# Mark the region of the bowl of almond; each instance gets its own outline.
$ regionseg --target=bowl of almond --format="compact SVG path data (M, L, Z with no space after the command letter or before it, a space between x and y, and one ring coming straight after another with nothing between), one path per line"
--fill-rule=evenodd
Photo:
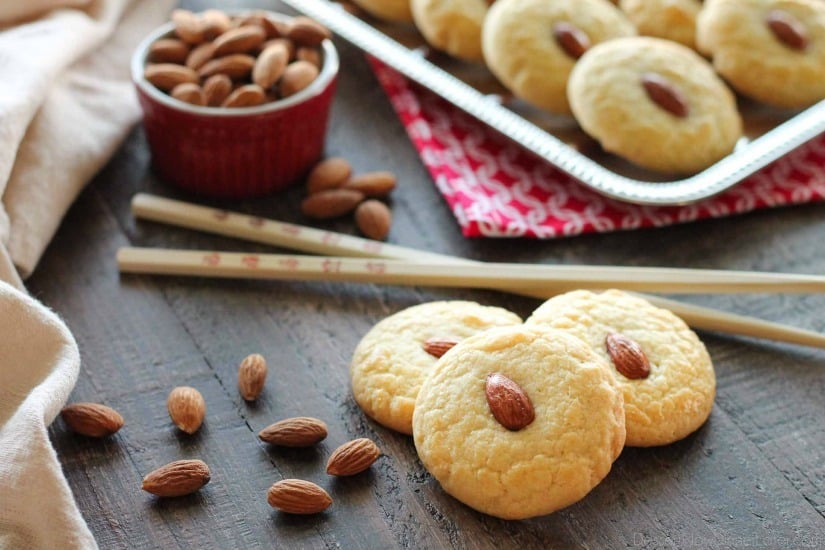
M132 56L131 71L143 114L143 124L152 157L153 169L162 179L194 193L217 198L243 198L268 195L301 180L322 155L339 66L338 56L327 29L310 18L260 11L233 14L213 9L198 13L175 9L170 21L145 38Z

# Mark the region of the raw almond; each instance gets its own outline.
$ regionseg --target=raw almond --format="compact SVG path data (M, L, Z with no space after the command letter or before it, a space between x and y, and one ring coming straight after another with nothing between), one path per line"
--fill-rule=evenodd
M326 472L331 475L340 476L348 476L357 474L363 472L373 464L380 456L381 452L377 445L371 440L367 438L360 438L348 442L338 447L329 458L326 467Z
M261 28L264 32L267 38L273 38L280 37L281 34L278 28L270 18L264 13L253 13L239 19L238 26L256 26Z
M124 419L117 411L104 405L95 403L82 402L68 405L61 410L61 416L66 425L74 432L90 437L105 437L115 433L124 425Z
M198 490L210 481L211 477L209 468L203 461L196 459L190 460L181 460L169 463L151 472L144 477L142 484L142 489L157 496L164 497L176 497L190 494Z
M221 106L229 108L238 108L255 106L263 103L266 99L264 90L256 84L243 85L235 89L224 101Z
M792 15L786 11L779 9L774 9L767 14L765 21L767 25L777 39L786 46L792 49L799 50L806 50L809 41L805 25Z
M219 36L214 40L215 50L215 56L219 57L234 54L246 53L254 50L263 43L266 38L264 30L257 26L243 26L228 30Z
M671 81L662 75L654 72L647 72L642 75L642 84L649 98L661 108L675 116L681 118L687 117L689 113L688 103L685 97Z
M156 40L150 45L148 55L148 61L155 63L171 63L180 64L184 63L190 51L190 46L180 39L168 38Z
M232 22L230 18L225 12L215 9L208 9L200 14L200 17L205 37L208 40L212 40L229 30L232 26Z
M206 410L206 406L204 398L198 390L194 388L186 386L181 386L173 389L170 393L167 399L167 407L170 417L175 425L181 430L189 434L195 433L200 427L204 419Z
M289 61L289 53L286 47L283 43L278 43L263 50L256 59L252 72L252 81L265 89L269 89L280 79L284 72Z
M234 80L238 80L246 78L251 72L255 62L255 58L249 55L243 54L234 54L213 59L205 63L198 71L200 77L205 78L220 73L225 75Z
M344 188L353 189L360 191L369 197L385 197L395 188L397 180L396 176L392 173L387 171L377 171L355 175L344 184Z
M453 339L435 337L437 338L431 338L424 342L422 346L425 352L426 352L434 357L439 358L443 355L458 343L458 341Z
M216 74L211 76L204 81L203 89L207 106L220 106L230 94L232 90L232 82L230 78L223 74Z
M286 36L300 46L317 47L326 39L331 38L331 32L319 23L305 16L296 16L292 21Z
M190 68L197 71L207 62L214 57L215 45L211 42L204 42L191 50L185 61L185 65Z
M192 44L199 44L205 40L204 26L200 18L192 12L187 10L177 9L172 12L171 17L174 27L174 31L177 36L185 42Z
M315 79L319 73L318 67L306 61L299 60L289 64L285 70L281 78L280 91L282 97L289 97L307 88Z
M355 211L355 218L356 224L363 235L370 239L377 240L384 240L389 233L391 225L392 217L390 209L383 203L375 199L369 199L358 205Z
M148 64L144 71L144 75L145 79L159 89L168 92L178 85L184 83L199 83L198 73L187 67L170 63Z
M617 371L627 378L632 379L643 379L648 377L650 373L650 367L649 360L639 344L634 340L628 337L618 333L612 333L607 335L605 342L607 352Z
M301 204L301 212L306 216L318 219L327 219L337 217L349 213L360 203L364 200L364 194L358 191L346 189L333 189L315 193L304 199Z
M301 47L296 50L295 56L298 61L299 60L306 61L314 65L320 69L322 64L321 56L320 51L316 48Z
M332 157L324 160L315 165L308 175L306 184L308 193L310 194L329 189L337 188L344 184L351 174L352 168L350 164L346 159L339 157Z
M502 426L511 431L519 431L532 423L535 418L535 411L529 397L516 382L500 373L492 373L487 376L485 387L486 398L490 409L494 417Z
M291 514L314 514L326 510L332 503L332 499L326 491L312 482L298 479L286 479L273 484L267 492L267 501L272 507Z
M282 420L272 424L259 432L259 438L266 443L289 447L306 447L314 445L327 437L327 425L319 419L310 417L295 417Z
M202 106L206 104L205 96L201 87L194 83L182 83L171 90L170 95L176 99L193 105Z
M264 386L267 374L267 366L265 358L259 354L249 354L240 364L238 370L238 384L240 393L244 400L249 401L255 400L261 392Z
M556 41L559 45L570 58L577 60L590 48L591 44L589 37L580 29L574 25L568 22L561 21L556 23L553 28L553 34Z
M278 44L282 45L287 51L289 60L290 61L294 60L296 52L296 47L294 43L287 38L282 37L280 38L276 38L266 41L262 46L262 50Z

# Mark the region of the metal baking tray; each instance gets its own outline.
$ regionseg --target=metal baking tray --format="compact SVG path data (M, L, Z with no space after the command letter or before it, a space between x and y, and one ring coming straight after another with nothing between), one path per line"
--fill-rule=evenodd
M572 117L549 115L518 101L502 101L508 94L484 66L453 60L444 55L423 55L426 45L411 25L392 25L364 20L344 10L341 5L327 0L281 0L286 4L324 24L336 34L430 90L575 178L598 193L626 202L653 205L682 205L708 198L734 186L744 178L825 131L825 100L803 111L783 111L740 100L740 107L745 125L745 134L731 154L702 172L683 179L667 180L660 174L641 169L604 152L579 129Z

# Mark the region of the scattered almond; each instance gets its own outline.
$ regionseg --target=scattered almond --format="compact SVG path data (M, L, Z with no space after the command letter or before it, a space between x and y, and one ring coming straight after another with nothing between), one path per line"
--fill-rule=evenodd
M262 104L266 98L264 90L256 84L249 84L240 86L230 93L221 105L222 107L233 108L248 107Z
M151 472L144 477L142 484L142 489L157 496L164 497L176 497L190 494L198 490L210 481L211 475L208 466L201 460L195 459L191 460L181 460L169 463Z
M238 384L240 393L244 400L249 401L255 400L260 394L264 386L267 374L267 366L265 358L259 354L250 354L240 363L238 371Z
M247 53L255 49L261 45L266 38L264 30L257 26L243 26L228 30L219 36L214 40L215 50L215 56L219 57L231 54Z
M352 168L350 164L346 159L339 157L332 157L324 160L315 165L308 175L306 184L308 193L311 194L321 191L336 188L342 186L347 180L351 174Z
M206 104L205 96L201 87L194 83L182 83L173 88L170 94L172 97L179 100L193 105L202 106Z
M220 106L230 94L232 90L232 82L230 78L223 74L216 74L204 80L203 89L207 106Z
M285 70L281 78L280 91L282 97L288 97L294 95L308 87L314 81L320 72L317 67L311 63L299 60L289 64Z
M345 188L358 190L368 197L385 197L395 188L397 179L393 173L388 171L375 171L356 175L349 179L344 185Z
M298 479L286 479L273 484L269 489L267 495L267 501L272 507L291 514L314 514L326 510L332 503L332 499L326 491L312 482Z
M385 240L390 230L392 217L390 209L383 203L375 199L369 199L358 205L355 211L355 218L356 224L363 235L374 240Z
M527 427L535 418L535 412L532 404L528 396L516 382L500 373L492 373L487 376L485 387L485 393L490 410L497 421L508 430L517 431Z
M307 417L295 417L282 420L272 424L259 432L259 438L266 443L289 447L305 447L314 445L327 437L327 427L325 423L317 418Z
M317 47L326 39L331 38L331 32L319 23L305 16L298 16L293 19L286 36L300 46Z
M265 89L271 88L283 75L289 61L289 53L286 47L282 42L268 47L260 53L255 62L252 72L252 81Z
M79 434L90 437L105 437L115 433L124 425L124 418L115 410L102 404L83 402L68 405L62 409L60 415L67 426L73 431Z
M181 430L189 434L195 433L200 427L204 419L206 411L206 406L204 398L198 390L194 388L186 386L181 386L173 389L170 393L167 399L167 407L170 417L175 425Z
M166 92L170 91L179 84L186 83L199 83L198 74L190 68L176 64L166 63L148 65L144 71L144 78L156 87Z
M255 62L255 58L249 55L243 54L233 54L228 56L213 59L207 62L199 69L197 74L202 78L221 73L234 80L239 80L247 77L251 72Z
M338 476L348 476L357 474L363 472L373 464L380 456L381 452L377 445L371 440L367 438L360 438L348 442L338 447L329 458L327 463L326 470L328 474Z
M424 342L422 346L425 352L426 352L434 357L439 358L443 355L458 343L456 340L447 338L431 338Z
M148 60L154 63L173 63L180 64L184 63L190 51L190 46L180 39L168 38L164 38L156 41L150 45L148 56Z
M337 217L351 212L357 205L363 201L364 196L361 192L347 189L331 189L329 190L321 191L308 196L301 202L301 212L306 216L318 219L327 219Z
M648 377L650 373L650 367L649 360L639 344L634 340L628 337L618 333L612 333L607 335L605 342L606 349L609 356L617 371L627 378L632 379L643 379Z

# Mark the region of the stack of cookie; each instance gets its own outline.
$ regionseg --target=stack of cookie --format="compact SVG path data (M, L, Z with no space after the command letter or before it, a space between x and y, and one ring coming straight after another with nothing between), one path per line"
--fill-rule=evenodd
M678 317L635 296L613 290L600 293L573 291L544 302L525 322L507 310L465 301L430 302L405 309L379 322L360 342L353 355L350 372L354 397L365 413L380 424L405 434L412 434L419 457L446 492L478 511L506 519L521 519L550 513L580 500L605 477L624 446L666 445L685 437L703 425L711 410L715 394L715 377L711 360L702 342Z
M360 4L404 4L405 16L394 20L412 20L426 41L435 48L461 59L483 63L515 96L535 106L557 114L573 115L584 132L599 142L603 149L648 170L677 175L697 173L730 154L743 136L743 121L732 89L745 98L780 108L800 109L825 99L825 4L820 0L661 0L405 0L353 0Z

